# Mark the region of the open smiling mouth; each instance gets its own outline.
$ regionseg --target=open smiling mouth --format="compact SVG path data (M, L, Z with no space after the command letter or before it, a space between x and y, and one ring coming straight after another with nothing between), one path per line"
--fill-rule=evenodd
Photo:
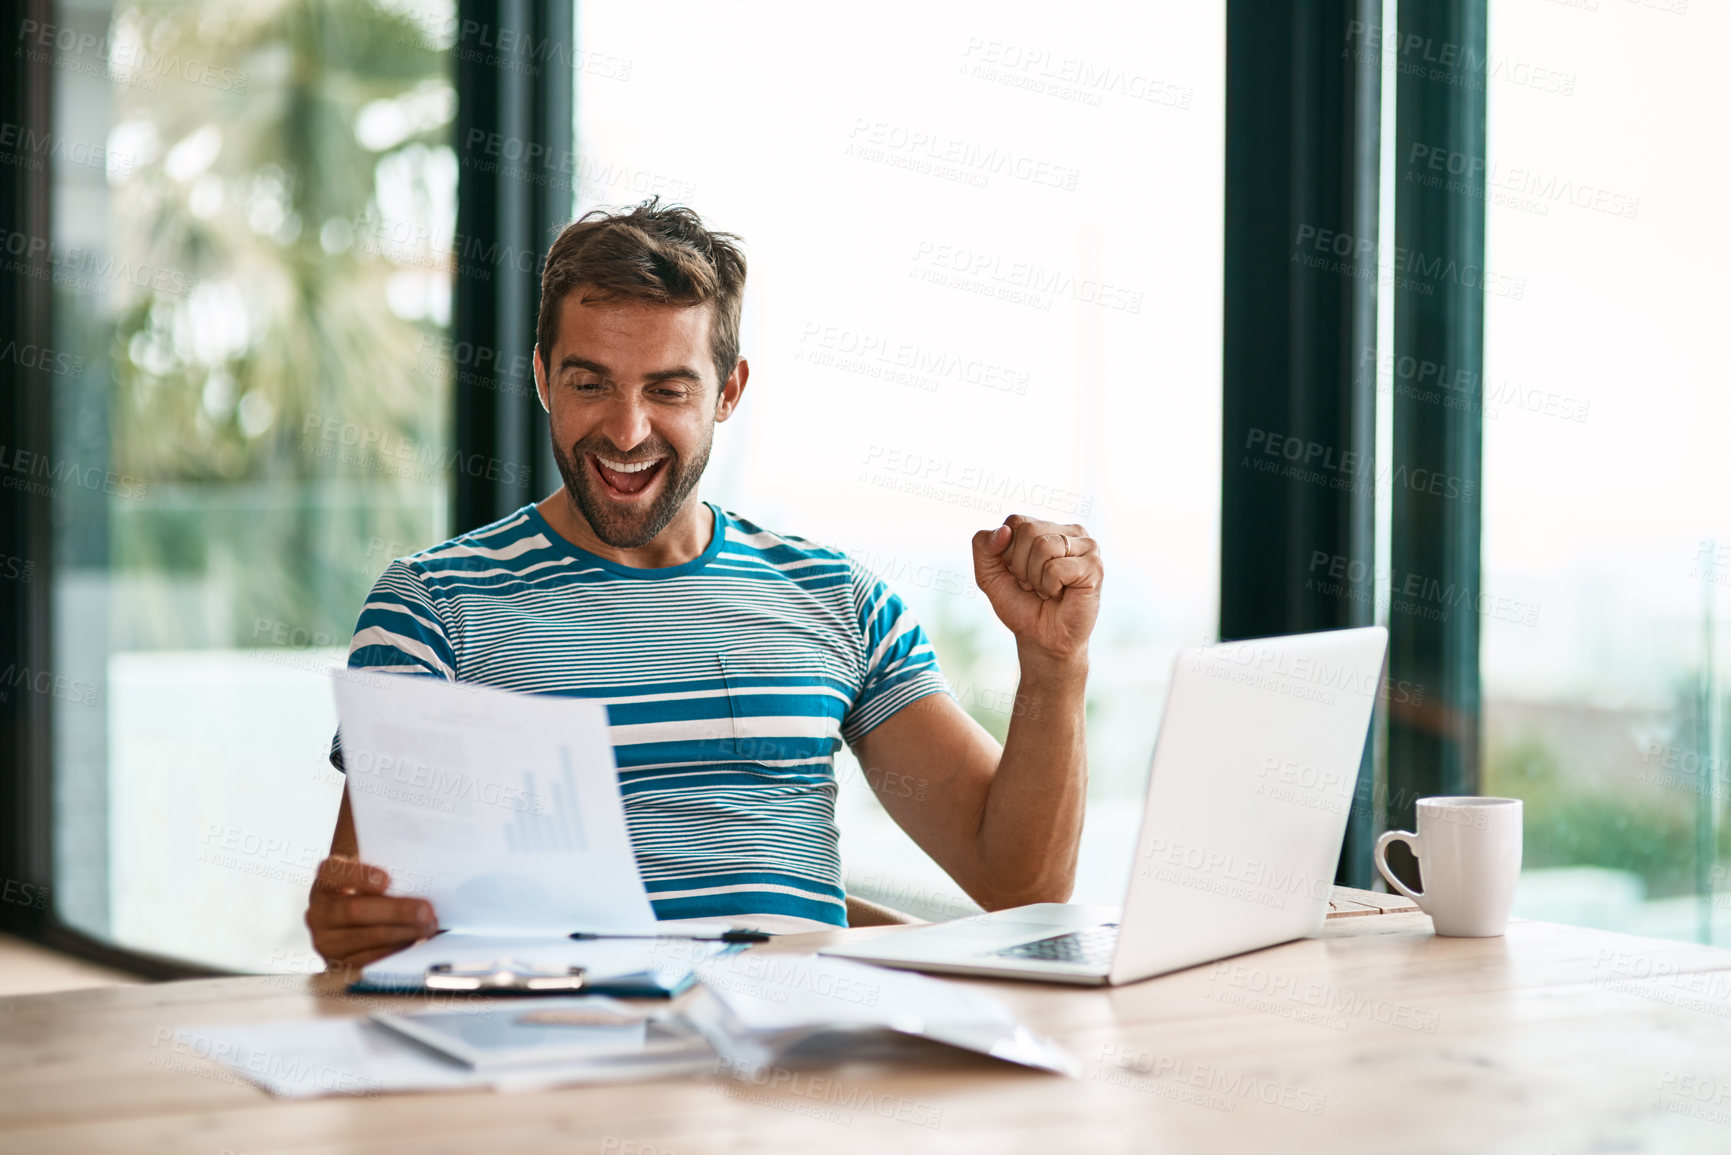
M608 495L616 499L630 499L645 493L663 470L668 458L662 457L640 462L625 462L589 453L586 456Z

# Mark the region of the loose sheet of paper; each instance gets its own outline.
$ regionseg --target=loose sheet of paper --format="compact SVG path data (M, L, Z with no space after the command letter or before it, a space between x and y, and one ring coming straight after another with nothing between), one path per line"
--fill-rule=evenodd
M389 893L427 897L446 930L497 935L652 931L656 922L627 835L605 709L600 703L567 697L522 694L422 677L334 671L348 789L362 860L386 868L392 879Z

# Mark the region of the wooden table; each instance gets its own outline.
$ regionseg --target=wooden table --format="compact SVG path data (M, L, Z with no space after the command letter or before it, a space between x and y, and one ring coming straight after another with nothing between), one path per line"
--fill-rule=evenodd
M933 1045L901 1063L855 1061L759 1087L710 1078L514 1095L486 1092L287 1102L274 1100L208 1062L177 1056L159 1039L178 1026L359 1014L381 1002L348 998L326 977L246 977L27 996L0 1001L0 1152L337 1152L611 1152L626 1155L804 1151L941 1152L1367 1152L1371 1153L1731 1152L1731 952L1529 921L1492 940L1437 939L1427 919L1389 896L1344 891L1320 936L1114 990L981 982L1082 1061L1080 1080L1043 1075ZM779 940L771 949L806 949L831 936Z

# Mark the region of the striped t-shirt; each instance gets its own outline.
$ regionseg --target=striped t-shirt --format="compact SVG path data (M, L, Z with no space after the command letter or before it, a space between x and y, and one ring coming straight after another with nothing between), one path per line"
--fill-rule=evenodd
M835 808L834 754L915 699L947 689L925 632L895 594L843 553L766 530L712 505L715 530L706 551L686 564L657 569L630 568L577 549L554 530L532 504L496 522L388 565L362 608L349 654L350 668L428 675L511 690L595 698L607 705L629 835L655 912L661 919L781 914L846 926Z

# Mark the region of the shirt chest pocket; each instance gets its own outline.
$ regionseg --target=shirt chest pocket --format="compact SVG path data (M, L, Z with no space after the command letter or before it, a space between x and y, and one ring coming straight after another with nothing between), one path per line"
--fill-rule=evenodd
M736 756L743 760L791 767L816 760L826 761L840 745L840 723L852 701L853 691L838 658L814 647L789 647L733 650L718 656L726 688Z

